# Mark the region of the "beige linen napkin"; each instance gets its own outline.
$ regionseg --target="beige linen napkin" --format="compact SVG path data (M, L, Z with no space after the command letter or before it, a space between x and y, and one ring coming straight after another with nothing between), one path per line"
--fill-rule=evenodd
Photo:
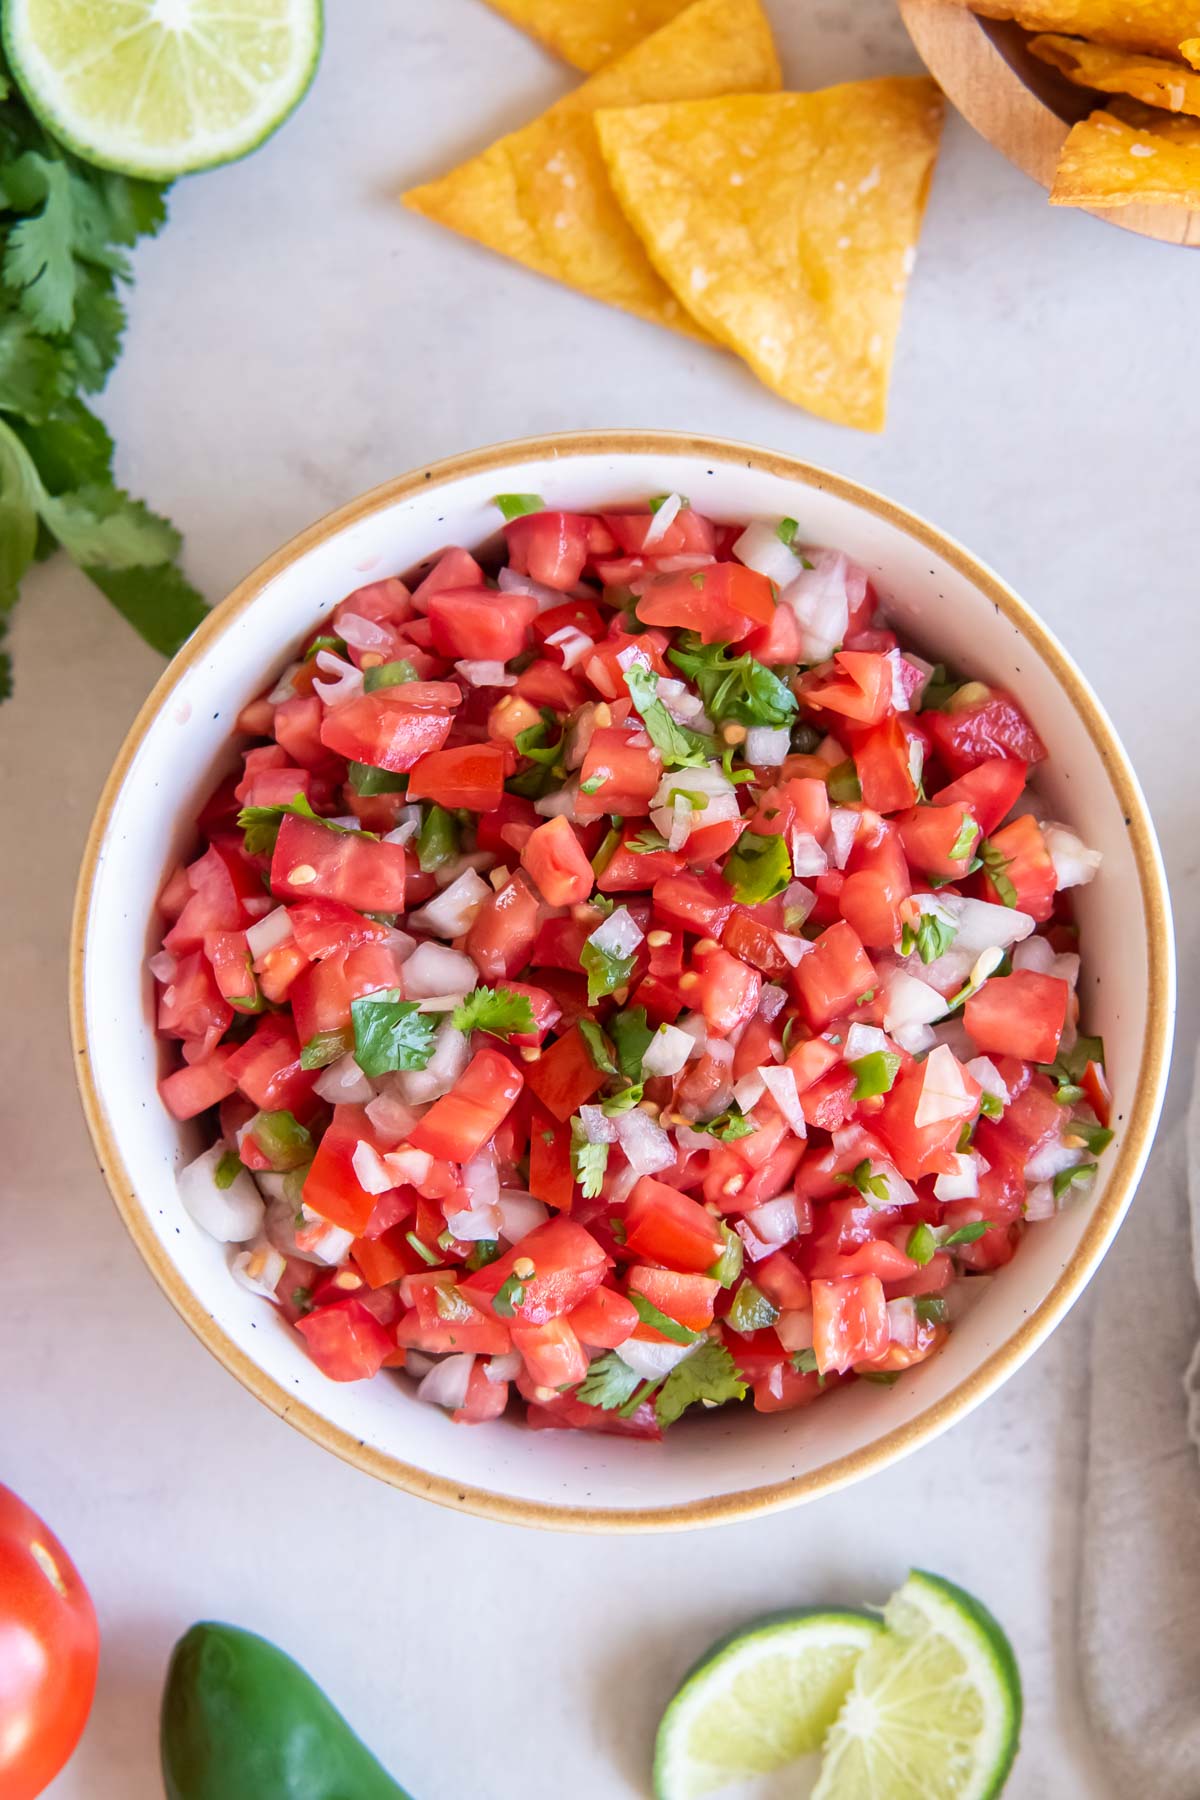
M1153 1154L1133 1207L1101 1272L1095 1310L1081 1601L1081 1662L1085 1696L1099 1747L1121 1800L1200 1800L1200 1349L1200 1085L1187 1118L1165 1132Z

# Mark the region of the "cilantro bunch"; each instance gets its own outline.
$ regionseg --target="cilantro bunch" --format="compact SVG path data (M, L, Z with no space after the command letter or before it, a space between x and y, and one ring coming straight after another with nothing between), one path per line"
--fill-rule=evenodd
M27 567L62 547L151 646L169 655L184 641L207 609L178 567L179 535L171 525L115 485L112 439L81 396L101 390L119 354L126 319L118 284L132 277L127 251L140 236L156 234L166 216L162 188L94 168L68 153L40 126L0 59L0 638L4 634ZM0 650L0 699L11 690L10 657Z

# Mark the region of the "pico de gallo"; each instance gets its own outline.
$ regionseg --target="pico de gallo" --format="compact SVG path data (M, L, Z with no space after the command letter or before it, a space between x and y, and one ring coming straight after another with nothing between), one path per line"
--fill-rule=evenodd
M896 637L872 580L838 549L805 544L796 520L715 523L675 494L594 515L552 511L535 495L499 495L503 551L446 550L410 577L373 581L341 600L278 680L240 714L241 760L199 813L203 850L165 882L157 1021L179 1052L159 1091L177 1120L203 1119L210 1146L178 1176L184 1207L230 1250L233 1278L273 1304L333 1381L403 1370L421 1398L472 1424L518 1409L530 1428L582 1428L655 1439L687 1409L749 1400L762 1413L801 1407L850 1379L889 1383L942 1347L964 1307L1019 1248L1026 1230L1087 1190L1111 1133L1102 1043L1080 1031L1072 889L1094 878L1100 859L1027 786L1046 750L1014 694L933 665Z

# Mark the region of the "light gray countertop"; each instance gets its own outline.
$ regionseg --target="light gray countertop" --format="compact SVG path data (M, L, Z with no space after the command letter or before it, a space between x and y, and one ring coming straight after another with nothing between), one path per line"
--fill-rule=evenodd
M227 1618L266 1633L302 1659L418 1800L613 1800L645 1792L647 1742L674 1678L712 1636L757 1611L793 1602L881 1600L913 1562L946 1572L991 1602L1015 1640L1026 1683L1028 1728L1012 1792L1025 1800L1104 1792L1078 1694L1075 1607L1088 1345L1087 1299L1029 1366L968 1420L889 1473L797 1512L700 1534L600 1540L532 1533L446 1513L372 1483L274 1420L195 1344L139 1263L98 1177L75 1099L65 1025L65 940L74 874L97 787L160 663L60 558L30 579L15 624L17 696L0 711L4 809L2 984L6 1010L2 1477L42 1510L77 1556L98 1603L106 1643L96 1707L79 1755L51 1792L61 1800L141 1800L157 1789L156 1703L169 1645L197 1617ZM876 440L814 421L768 394L734 361L554 287L403 212L393 196L532 114L569 84L566 73L474 0L363 0L334 7L317 87L282 135L247 163L180 186L162 239L140 250L127 353L100 409L117 434L122 478L182 526L191 574L214 599L293 531L344 499L418 462L498 439L576 426L665 426L761 441L866 481L925 514L992 562L1058 631L1101 693L1138 766L1159 825L1181 917L1184 1021L1195 1015L1195 910L1186 900L1200 841L1200 793L1193 750L1200 632L1195 381L1200 259L1059 210L952 117L909 299L886 434ZM769 0L791 86L908 69L915 60L889 0Z

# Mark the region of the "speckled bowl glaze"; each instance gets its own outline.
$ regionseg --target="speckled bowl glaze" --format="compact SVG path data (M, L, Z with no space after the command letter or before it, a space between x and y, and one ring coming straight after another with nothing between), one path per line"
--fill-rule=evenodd
M1152 826L1132 769L1099 703L1060 645L998 577L933 527L869 490L766 449L670 433L569 434L475 451L397 478L314 525L264 563L214 611L165 672L130 731L105 787L82 865L71 946L71 1019L82 1095L101 1166L120 1213L156 1280L205 1346L268 1407L345 1460L411 1493L482 1515L532 1525L591 1530L669 1529L735 1520L809 1499L878 1471L956 1422L1020 1367L1065 1314L1098 1265L1135 1191L1159 1113L1171 1039L1174 985L1168 896ZM168 868L191 849L198 806L230 761L233 720L326 612L358 584L408 570L448 543L478 544L496 531L491 496L501 491L539 492L551 507L591 511L673 490L719 520L796 516L806 540L839 546L868 568L898 628L920 650L1016 691L1051 753L1040 782L1056 814L1076 824L1105 857L1100 879L1079 894L1086 1022L1106 1038L1117 1135L1092 1194L1036 1229L955 1331L943 1353L890 1388L855 1383L808 1410L764 1417L744 1408L681 1421L661 1446L575 1432L528 1432L517 1420L460 1428L395 1378L341 1386L325 1379L273 1309L232 1282L225 1249L196 1229L177 1199L172 1172L199 1149L198 1129L173 1122L155 1092L161 1060L145 958L157 941L156 897Z

